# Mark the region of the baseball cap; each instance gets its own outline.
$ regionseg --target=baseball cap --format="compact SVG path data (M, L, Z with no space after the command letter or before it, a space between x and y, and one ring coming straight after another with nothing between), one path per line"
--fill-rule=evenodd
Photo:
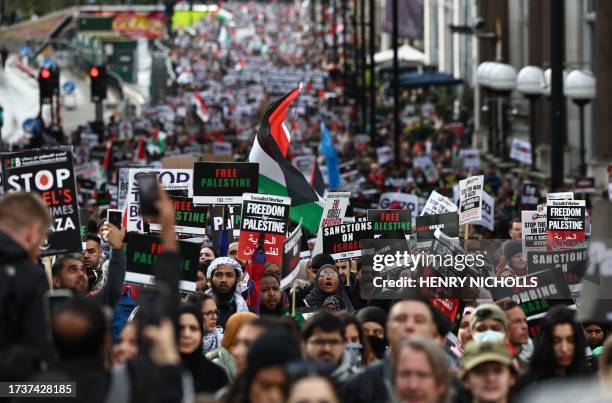
M512 367L512 359L506 345L502 342L485 341L483 342L469 342L465 349L462 361L463 376L464 375L479 365L488 362L496 362Z
M487 319L492 319L498 321L504 325L504 327L507 327L508 323L507 317L503 310L496 305L492 304L485 304L476 308L471 314L469 318L469 326L470 330L474 329L476 323L480 322Z

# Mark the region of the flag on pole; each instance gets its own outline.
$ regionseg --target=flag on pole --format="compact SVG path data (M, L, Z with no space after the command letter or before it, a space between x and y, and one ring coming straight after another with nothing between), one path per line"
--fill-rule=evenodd
M292 201L290 215L291 220L298 222L302 218L304 227L316 234L322 215L323 207L317 194L301 172L295 167L291 163L286 157L289 147L290 136L284 122L288 109L300 93L301 85L269 106L259 126L249 157L249 162L259 162L259 193L290 197Z

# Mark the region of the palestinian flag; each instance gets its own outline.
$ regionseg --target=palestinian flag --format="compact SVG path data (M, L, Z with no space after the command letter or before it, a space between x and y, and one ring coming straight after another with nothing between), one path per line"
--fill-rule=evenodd
M318 162L315 156L313 167L311 173L309 182L311 186L315 191L321 199L324 195L326 186L321 172L319 168Z
M194 97L194 101L193 103L196 109L196 114L203 123L207 123L210 119L210 115L208 106L205 101L197 91L193 93Z
M290 197L292 202L290 216L292 220L298 222L302 219L302 225L312 233L317 233L323 210L320 199L304 176L286 157L289 149L290 135L284 123L288 108L295 100L301 91L301 85L268 107L261 122L249 156L249 162L259 162L259 193Z

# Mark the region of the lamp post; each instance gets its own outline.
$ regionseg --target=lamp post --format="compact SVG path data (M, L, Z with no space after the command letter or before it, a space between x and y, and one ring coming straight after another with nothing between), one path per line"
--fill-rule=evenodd
M492 90L500 96L499 101L500 107L497 113L498 119L500 115L502 120L500 126L502 131L501 148L502 158L507 161L508 157L507 130L505 110L503 104L503 99L510 94L515 87L517 73L512 65L501 63L495 63L494 67L490 69L489 78L489 85Z
M565 94L579 107L580 127L580 172L581 176L586 176L585 148L584 117L584 108L595 96L595 79L592 73L588 71L576 69L569 73L565 81Z
M542 90L541 84L544 79L544 74L541 68L536 66L526 66L520 70L517 76L516 83L517 89L529 100L530 106L530 133L529 135L531 147L531 167L534 171L537 167L536 160L536 145L535 132L536 112L535 108L537 99L541 96Z
M493 110L494 110L492 101L490 102L488 97L485 97L485 101L481 111L488 112L489 118L489 135L487 148L489 153L495 153L494 148L495 141L494 140L494 133L493 126L494 122L493 115L494 117ZM488 87L490 82L490 77L489 73L496 63L487 61L480 64L477 68L476 75L478 84L483 87ZM486 104L491 103L490 107Z

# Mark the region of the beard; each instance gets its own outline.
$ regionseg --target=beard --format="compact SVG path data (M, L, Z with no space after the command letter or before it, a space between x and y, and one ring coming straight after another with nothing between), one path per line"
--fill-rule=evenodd
M216 287L213 283L212 288L212 289L214 293L217 298L220 305L228 305L232 298L235 292L236 292L237 284L235 283L227 292L223 292Z

